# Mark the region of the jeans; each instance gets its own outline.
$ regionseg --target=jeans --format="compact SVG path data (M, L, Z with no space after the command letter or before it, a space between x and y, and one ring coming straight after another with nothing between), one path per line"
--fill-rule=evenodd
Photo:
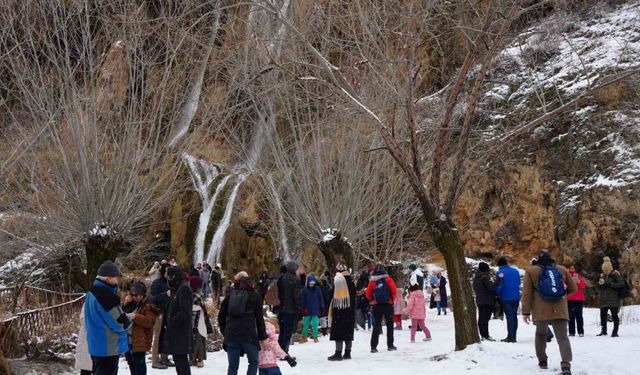
M280 371L279 367L272 367L268 368L260 368L259 371L259 375L282 375L281 371Z
M612 318L614 327L612 333L613 334L618 335L619 319L618 313L620 308L614 307L601 307L600 310L600 317L602 330L600 331L605 334L607 333L607 310L611 311Z
M486 339L490 337L489 332L489 321L494 309L494 305L478 305L478 326L481 337Z
M280 329L280 333L278 338L278 342L280 346L285 352L289 353L289 347L292 336L296 328L296 317L297 317L295 313L282 312L278 314L278 322Z
M177 375L191 375L189 359L187 354L183 354L185 355L172 355L175 366Z
M558 319L554 320L534 321L536 327L535 336L535 347L536 355L539 361L547 360L546 350L547 342L547 337L550 325L552 326L555 333L560 352L562 369L567 369L571 368L572 352L569 339L567 333L567 321L562 319Z
M114 356L102 357L92 356L92 373L95 375L117 375L118 371L118 367L119 356Z
M368 313L367 309L364 309L360 308L356 310L356 316L358 325L364 330L366 327L371 328L372 326L371 317Z
M576 331L576 323L577 325L577 334L584 335L583 309L584 301L568 301L569 319L569 335L575 335Z
M312 338L315 338L314 339L318 337L318 326L319 320L318 316L314 315L315 316L306 315L308 316L304 316L303 321L302 333L302 337L307 337L308 334L309 324L311 324L312 332Z
M226 346L228 361L228 368L227 375L237 375L240 361L240 357L242 353L246 354L249 364L247 371L247 375L256 375L258 371L259 357L259 347L247 342L228 342Z
M518 326L517 315L519 305L519 301L502 301L502 306L507 322L507 327L508 333L507 338L516 341L516 334Z
M374 324L370 344L372 349L376 349L379 341L379 336L382 331L382 319L384 316L387 332L387 346L392 347L394 343L394 323L393 319L394 313L394 306L390 304L375 304L373 307L373 320Z
M130 369L131 375L147 375L146 360L146 352L133 352L129 351L124 354Z
M437 309L438 315L441 315L441 310L446 316L447 312L447 308L443 306L443 305L442 301L437 301Z

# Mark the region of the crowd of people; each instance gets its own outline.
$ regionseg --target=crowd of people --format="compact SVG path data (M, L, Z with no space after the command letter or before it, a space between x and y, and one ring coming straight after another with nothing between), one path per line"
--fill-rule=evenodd
M117 375L119 358L124 354L132 375L146 375L146 353L151 352L152 368L163 369L174 367L178 375L191 374L191 366L203 367L207 356L207 338L214 330L207 309L208 300L218 308L217 325L224 338L222 344L228 359L228 375L237 374L241 356L246 355L249 365L248 374L281 374L276 359L285 360L291 366L297 366L297 359L289 354L293 336L300 331L298 343L319 342L320 334L335 342L335 352L326 359L330 361L351 360L355 329L370 330L370 353L378 353L379 339L385 326L387 351L395 351L394 331L402 329L403 315L410 319L410 342L415 343L418 330L424 335L423 341L432 341L431 333L425 323L427 305L437 310L437 315L447 314L447 280L439 271L427 277L415 263L391 276L383 264L367 266L354 280L347 264L338 261L333 275L328 271L320 276L309 274L294 261L285 262L274 279L264 270L255 282L245 271L240 271L223 287L225 277L218 263L213 269L207 263L197 264L189 270L181 268L172 260L155 263L149 270L149 281L138 280L131 283L121 299L118 287L123 276L115 263L107 261L101 265L83 308L75 365L83 374ZM583 310L587 283L571 263L557 265L548 251L542 250L522 275L505 257L498 258L495 276L488 263L480 262L473 283L478 311L478 328L482 340L495 341L489 334L489 322L498 305L507 322L506 343L517 343L518 313L520 308L524 323L535 325L535 350L540 368L547 368L546 344L555 336L559 346L563 375L570 375L572 355L569 336L584 336ZM608 312L613 317L612 337L618 337L621 291L626 286L619 272L613 269L610 259L605 256L598 284L602 331L597 336L607 336ZM277 325L265 318L267 309L277 316Z

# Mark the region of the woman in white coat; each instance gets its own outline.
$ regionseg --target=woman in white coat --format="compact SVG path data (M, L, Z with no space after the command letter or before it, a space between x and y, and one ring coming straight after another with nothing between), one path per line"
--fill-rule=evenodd
M80 370L80 375L92 375L92 365L93 367L92 359L88 351L87 339L87 335L85 325L84 309L85 311L84 304L83 304L80 315L80 327L78 335L76 350L75 355L75 364L74 368L77 370Z

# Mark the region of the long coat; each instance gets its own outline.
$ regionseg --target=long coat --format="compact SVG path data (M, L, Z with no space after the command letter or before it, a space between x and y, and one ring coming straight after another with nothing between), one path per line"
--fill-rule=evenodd
M190 354L192 347L192 315L193 295L191 289L187 283L183 282L176 290L172 290L171 298L167 306L163 321L163 332L160 339L162 344L161 353L176 355L181 355Z
M541 270L540 266L531 266L526 269L523 282L522 305L522 314L527 315L532 314L532 321L540 321L560 319L568 320L569 318L566 296L557 301L549 301L542 298L536 288ZM557 269L560 273L566 285L566 294L573 294L577 289L577 285L566 268L558 265Z
M476 306L489 305L494 306L496 301L495 287L495 283L491 279L491 277L488 272L478 271L475 276L473 282L473 286L476 297Z
M332 318L330 340L333 341L353 341L354 335L356 300L356 287L350 275L345 275L346 280L349 292L350 306L345 309L337 309L332 306Z
M600 285L598 283L599 295L598 302L600 308L604 307L608 307L619 308L621 305L621 301L616 292L624 286L623 279L618 271L614 271L607 276L603 274L600 275L600 279L604 280L604 284Z
M447 307L447 292L446 287L447 281L445 277L441 275L440 279L439 284L441 303L441 307Z

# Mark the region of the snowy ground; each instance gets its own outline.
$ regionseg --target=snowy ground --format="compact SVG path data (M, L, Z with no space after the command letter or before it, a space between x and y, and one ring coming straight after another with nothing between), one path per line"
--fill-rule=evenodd
M468 373L497 375L538 374L555 374L560 372L558 347L554 339L547 348L550 369L538 370L534 349L534 326L526 325L519 319L518 343L485 342L472 346L461 352L453 352L454 341L453 318L451 312L446 316L437 316L429 309L426 323L432 333L433 342L419 342L424 336L418 331L416 344L410 344L406 320L404 330L395 332L395 344L400 350L387 353L385 336L381 336L380 352L372 355L369 351L370 332L356 331L351 361L330 362L325 358L333 353L334 345L327 337L322 337L319 344L310 343L293 345L289 352L298 359L298 367L290 368L285 361L279 363L283 374L323 375L328 374L387 374L402 375L415 373L460 374ZM596 337L599 332L599 309L585 309L585 337L571 337L573 353L573 373L585 375L628 374L640 374L640 306L624 307L620 338ZM209 353L203 369L192 368L192 374L201 375L226 372L227 365L225 352ZM490 320L490 333L495 338L506 337L506 322L498 320ZM173 375L173 370L156 370L149 367L149 375ZM241 358L240 375L246 372L246 358ZM120 374L128 374L127 364L122 361Z

